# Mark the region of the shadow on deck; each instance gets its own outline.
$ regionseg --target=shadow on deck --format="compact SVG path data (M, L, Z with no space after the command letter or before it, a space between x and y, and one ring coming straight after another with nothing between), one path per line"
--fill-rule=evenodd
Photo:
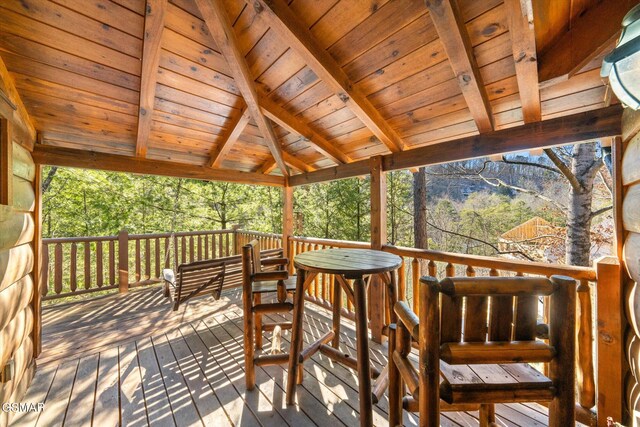
M123 425L138 426L221 426L230 425L253 426L358 426L357 374L318 353L304 365L305 373L303 386L298 388L298 406L285 405L286 369L279 367L256 368L257 388L250 392L245 391L242 316L239 290L227 291L219 301L206 297L190 301L174 313L158 286L77 303L48 307L43 311L43 352L38 361L38 371L24 401L46 403L43 413L27 413L15 418L12 425L75 426L84 425L107 426ZM497 405L499 426L545 426L548 422L545 408L536 404ZM305 315L305 342L314 340L330 328L330 313L309 303ZM440 420L443 426L478 425L477 413L444 413ZM341 349L355 357L354 325L345 319L341 334ZM374 409L375 426L387 426L388 401L385 397ZM386 347L371 343L371 359L380 370L386 362ZM418 425L415 415L405 415L404 425ZM285 331L282 338L284 350L288 352L289 332ZM272 344L266 336L264 348L269 349Z

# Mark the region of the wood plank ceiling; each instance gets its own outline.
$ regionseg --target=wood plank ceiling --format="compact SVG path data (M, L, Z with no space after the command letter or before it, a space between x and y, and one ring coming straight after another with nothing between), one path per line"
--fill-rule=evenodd
M605 88L598 74L602 56L615 40L620 21L618 17L638 1L624 0L535 0L531 2L516 0L324 0L6 0L0 3L0 56L12 76L43 144L248 172L282 174L273 154L279 152L293 174L308 172L395 151L439 143L487 131L503 129L531 122L605 107ZM607 24L593 42L577 37L595 13L608 6ZM235 37L226 37L214 10L224 12ZM263 139L267 128L272 128L276 145ZM239 53L231 65L227 60L235 49Z

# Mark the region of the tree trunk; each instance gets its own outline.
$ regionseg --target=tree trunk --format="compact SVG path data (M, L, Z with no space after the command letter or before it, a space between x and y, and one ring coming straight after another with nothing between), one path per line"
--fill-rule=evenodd
M584 266L589 266L591 243L590 234L592 215L592 197L594 181L598 171L602 165L602 160L597 157L595 143L575 145L572 156L571 171L579 183L579 187L572 186L570 192L570 202L567 217L566 262L571 265Z
M428 249L427 218L427 176L425 167L421 167L418 171L413 173L414 225L414 248ZM421 275L427 272L427 260L420 260L420 267Z

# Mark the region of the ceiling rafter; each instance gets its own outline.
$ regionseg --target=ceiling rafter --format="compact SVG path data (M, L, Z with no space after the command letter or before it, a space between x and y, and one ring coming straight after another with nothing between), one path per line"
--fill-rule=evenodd
M352 159L331 143L308 126L305 122L274 102L264 96L260 98L260 105L264 114L273 121L288 131L298 135L311 143L317 151L338 164L349 163Z
M152 123L158 70L161 48L162 33L164 29L164 18L167 6L167 0L147 0L145 9L143 49L142 54L140 96L138 115L138 121L135 152L136 156L144 158L146 156L148 147L148 141Z
M625 15L637 2L636 0L616 0L612 1L601 1L594 7L588 10L572 24L571 29L564 34L552 47L541 55L539 59L539 79L542 87L565 81L578 72L593 59L601 54L615 42L621 31L621 22Z
M511 35L513 55L516 69L516 75L521 102L524 122L529 123L541 120L541 110L535 35L531 10L531 0L505 0L509 30Z
M283 157L286 163L290 166L303 173L313 172L317 170L317 168L306 163L297 157L283 150ZM258 168L257 173L270 174L278 166L273 159L270 159L265 162Z
M392 152L398 152L403 150L405 145L402 139L364 95L351 81L339 65L327 51L321 47L309 31L282 0L258 0L252 1L246 0L250 7L254 7L259 16L263 17L272 29L302 57L307 64L337 95L346 105L387 147Z
M229 66L233 77L247 105L249 113L256 123L275 161L285 177L289 175L288 169L283 159L281 146L268 119L261 112L258 101L258 97L253 78L248 67L245 59L239 49L236 35L221 0L195 0L197 4L205 23L218 47L221 51Z
M466 27L455 0L426 0L426 5L439 37L443 45L451 66L456 76L466 102L480 133L492 131L494 126L490 103L478 68L473 50Z
M229 153L249 122L251 117L248 110L246 108L237 116L220 143L212 151L208 163L208 167L219 168L222 162L227 155Z

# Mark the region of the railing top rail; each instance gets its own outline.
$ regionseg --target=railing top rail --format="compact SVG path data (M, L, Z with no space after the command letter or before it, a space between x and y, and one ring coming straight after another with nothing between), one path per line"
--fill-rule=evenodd
M129 239L136 239L159 238L164 238L173 236L179 237L205 235L224 234L233 233L234 231L230 229L225 229L221 230L211 230L197 231L181 232L169 233L171 232L163 233L139 234L129 234Z
M289 240L296 242L300 242L312 244L319 244L327 246L332 246L342 248L362 248L367 249L371 248L371 244L367 242L361 242L329 239L292 236Z
M429 250L385 245L382 250L401 256L411 257L441 262L446 262L484 268L493 268L499 270L506 270L529 274L552 275L566 275L576 279L594 281L597 279L596 272L593 268L536 262L524 261L502 258L474 255L453 253Z
M236 230L237 233L240 234L255 236L262 237L270 237L282 239L282 234L261 232L246 230Z
M89 236L87 237L68 237L46 238L42 239L43 244L70 243L77 243L98 242L118 240L118 236Z

